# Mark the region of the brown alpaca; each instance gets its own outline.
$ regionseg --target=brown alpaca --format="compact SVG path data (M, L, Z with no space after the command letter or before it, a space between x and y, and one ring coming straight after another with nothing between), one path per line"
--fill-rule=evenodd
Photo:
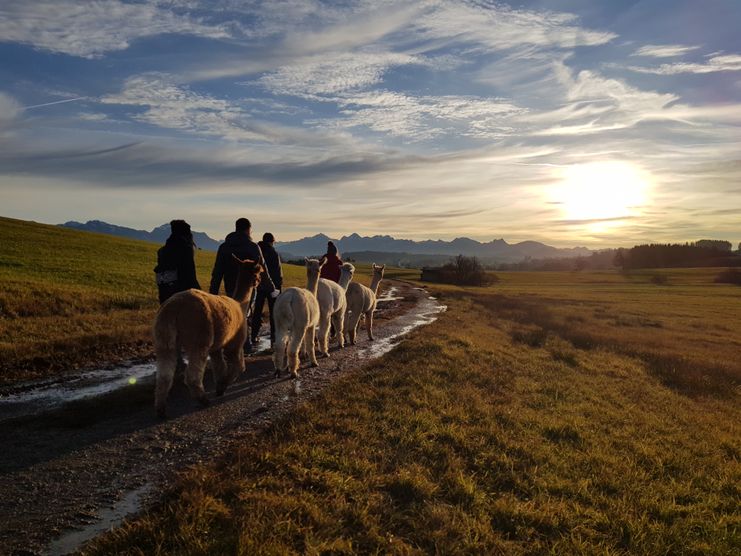
M173 381L179 350L183 350L188 360L185 376L185 382L193 396L204 406L210 404L202 384L207 358L211 357L217 396L223 395L226 389L244 369L243 346L247 337L245 313L254 289L259 282L262 266L258 263L233 257L240 265L233 298L206 293L200 290L192 289L175 294L162 305L156 317L154 328L154 341L157 366L155 397L155 406L158 416L166 417L166 401Z

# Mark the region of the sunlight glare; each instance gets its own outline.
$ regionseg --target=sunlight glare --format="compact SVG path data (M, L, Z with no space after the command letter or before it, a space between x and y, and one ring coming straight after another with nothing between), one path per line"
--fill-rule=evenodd
M553 191L554 202L560 205L563 217L569 220L608 220L635 215L646 202L649 188L649 179L646 173L636 166L625 162L609 161L611 162L597 162L568 166L560 172L560 181L555 184Z

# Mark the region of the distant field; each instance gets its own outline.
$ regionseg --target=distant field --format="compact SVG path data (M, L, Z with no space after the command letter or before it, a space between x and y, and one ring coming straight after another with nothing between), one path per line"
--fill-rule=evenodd
M82 364L149 355L151 351L150 327L158 306L153 270L159 245L0 217L0 384L15 380L47 375ZM202 288L208 288L215 253L200 250L197 255L197 274ZM305 270L300 267L285 264L286 285L298 285L305 281ZM359 265L359 280L367 280L367 265Z
M336 383L286 419L248 440L222 461L195 467L174 486L157 508L95 542L84 554L542 554L737 554L741 552L741 406L738 401L741 372L741 287L713 284L715 270L666 271L623 275L615 273L499 273L501 283L485 289L434 286L433 291L449 308L438 321L411 334L388 355Z

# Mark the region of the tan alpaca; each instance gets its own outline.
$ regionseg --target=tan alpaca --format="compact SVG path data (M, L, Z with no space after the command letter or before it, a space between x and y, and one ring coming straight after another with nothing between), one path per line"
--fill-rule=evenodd
M274 307L274 319L276 331L276 339L273 358L276 377L284 370L288 370L294 377L298 377L299 357L298 353L303 344L304 355L308 354L312 366L318 366L315 354L315 340L316 330L319 324L320 312L319 304L316 297L318 288L320 270L324 263L314 259L305 259L307 271L307 289L295 287L285 289L277 298Z
M320 278L318 283L317 298L320 309L320 318L318 332L319 351L325 357L329 357L329 345L330 323L334 326L340 348L344 348L344 324L346 308L347 305L345 291L339 284L327 279Z
M206 293L200 290L192 289L173 295L161 306L155 320L154 329L154 342L157 365L155 397L155 407L159 417L165 417L167 397L171 388L180 348L184 351L188 361L185 373L185 381L192 395L204 406L209 404L202 384L207 358L211 356L217 395L223 395L226 389L244 369L243 346L247 336L245 313L254 289L259 282L262 269L260 264L250 260L243 261L234 257L239 264L239 270L233 298Z
M341 278L341 282L344 282L345 275L349 274L350 279L347 279L347 289L346 293L347 303L347 308L345 330L349 337L349 343L354 346L355 342L357 329L361 315L365 315L365 324L369 340L373 340L373 316L376 306L376 299L379 285L383 277L385 265L378 266L373 263L373 275L370 288L356 282L349 282L353 274L343 267Z

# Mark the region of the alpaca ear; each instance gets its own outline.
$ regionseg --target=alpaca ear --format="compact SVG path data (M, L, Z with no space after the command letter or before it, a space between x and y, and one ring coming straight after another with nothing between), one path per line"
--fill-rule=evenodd
M309 262L309 258L308 257L304 257L305 261L305 263L308 263Z

